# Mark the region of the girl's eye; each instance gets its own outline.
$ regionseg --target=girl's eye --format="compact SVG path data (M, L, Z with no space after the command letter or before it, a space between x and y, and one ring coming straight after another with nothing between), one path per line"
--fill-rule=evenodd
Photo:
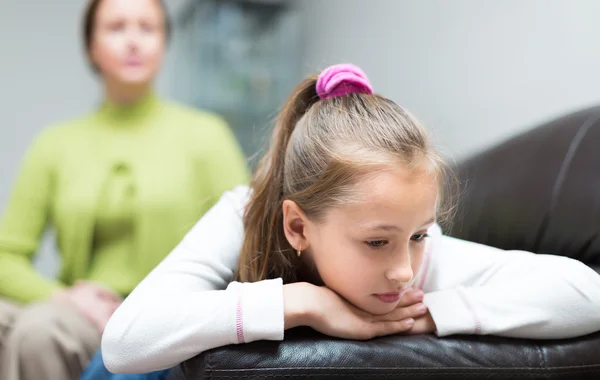
M425 240L425 239L430 236L426 233L422 234L417 234L412 236L411 239L412 240L417 242L421 242Z
M366 244L371 248L380 248L388 244L388 241L386 240L377 240L373 241L367 241Z

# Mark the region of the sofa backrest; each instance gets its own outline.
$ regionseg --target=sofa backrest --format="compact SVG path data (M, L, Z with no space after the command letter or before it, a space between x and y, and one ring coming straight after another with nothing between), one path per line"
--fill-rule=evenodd
M455 169L462 186L456 215L445 233L456 237L502 248L556 254L575 258L593 266L600 265L600 106L575 112L546 123L520 135L516 136L461 163Z

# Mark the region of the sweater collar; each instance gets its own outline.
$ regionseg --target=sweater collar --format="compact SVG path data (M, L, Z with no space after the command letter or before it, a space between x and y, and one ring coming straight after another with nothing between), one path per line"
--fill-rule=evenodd
M98 114L100 118L114 125L123 123L127 125L133 125L148 118L160 107L160 100L152 90L143 97L133 104L127 105L122 105L116 104L108 100L104 101L99 110Z

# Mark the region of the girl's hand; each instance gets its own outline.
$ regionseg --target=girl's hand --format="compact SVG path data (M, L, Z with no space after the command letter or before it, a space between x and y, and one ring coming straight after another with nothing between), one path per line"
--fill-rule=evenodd
M389 314L382 316L384 320L395 320L398 318L411 313L411 314L415 320L414 326L405 333L412 335L434 333L436 330L436 326L431 315L424 304L422 302L424 294L421 290L415 289L409 289L403 296L398 305L398 308Z
M428 310L426 314L416 319L414 325L407 333L411 335L422 334L428 334L436 332L436 325L431 315Z
M296 283L284 286L284 312L286 329L302 325L306 325L326 335L347 339L364 340L386 335L409 332L415 324L415 319L426 314L426 309L420 309L422 293L407 291L403 296L395 310L385 315L373 315L357 308L326 287L319 287L306 283Z

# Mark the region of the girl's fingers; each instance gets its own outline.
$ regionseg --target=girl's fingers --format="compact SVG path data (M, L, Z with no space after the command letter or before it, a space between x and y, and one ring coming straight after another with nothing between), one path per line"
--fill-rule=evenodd
M398 321L386 321L376 322L372 324L372 329L373 337L384 336L393 334L402 333L409 331L414 326L415 320L411 318Z
M424 296L423 292L419 289L408 289L402 296L398 303L398 307L404 307L409 306L422 301Z
M419 303L413 304L407 307L403 307L397 308L390 313L379 316L375 316L373 321L396 321L403 320L409 318L417 318L423 315L427 312L427 306L420 302Z

